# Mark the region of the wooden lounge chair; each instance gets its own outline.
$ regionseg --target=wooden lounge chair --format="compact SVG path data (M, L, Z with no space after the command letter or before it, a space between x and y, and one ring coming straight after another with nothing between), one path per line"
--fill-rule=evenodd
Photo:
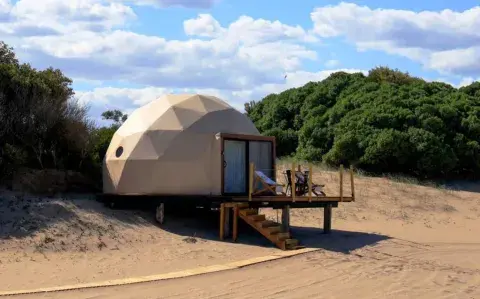
M284 187L284 185L282 184L277 183L267 176L261 171L255 171L254 174L253 191L252 196L257 195L277 195L277 187L279 186ZM259 190L257 186L260 182L261 186ZM285 192L281 192L282 195L285 195Z
M304 173L300 171L296 171L295 174L296 181L295 185L296 189L295 192L296 196L302 196L308 193L308 174ZM311 189L312 193L316 196L326 196L325 192L322 189L325 185L316 184L312 182L312 186ZM285 174L287 183L287 194L290 188L290 194L292 194L292 181L291 170L286 170Z

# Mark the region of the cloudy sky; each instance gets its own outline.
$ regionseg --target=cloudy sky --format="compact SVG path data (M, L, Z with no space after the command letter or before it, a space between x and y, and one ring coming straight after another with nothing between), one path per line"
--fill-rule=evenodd
M480 8L478 0L367 0L346 2L325 0L101 0L0 0L0 39L14 47L20 59L38 68L54 66L73 79L77 97L91 106L91 115L96 118L103 110L115 108L129 111L152 100L165 93L194 92L219 96L241 110L245 101L260 99L267 94L302 85L311 80L320 80L337 70L352 71L366 71L378 65L386 65L427 79L447 82L457 86L464 85L480 79Z

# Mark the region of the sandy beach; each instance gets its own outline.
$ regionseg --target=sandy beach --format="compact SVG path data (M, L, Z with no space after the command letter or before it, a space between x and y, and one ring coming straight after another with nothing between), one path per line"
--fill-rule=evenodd
M173 280L117 287L25 296L27 298L105 298L250 298L254 296L266 298L350 298L354 295L359 298L480 298L480 193L416 185L380 178L359 177L355 185L357 198L355 203L340 203L334 214L332 235L322 234L323 212L319 209L294 209L291 216L292 235L305 246L320 249L315 252L231 271ZM44 287L164 273L269 255L279 250L247 226L241 226L238 243L218 241L218 219L216 213L199 213L195 215L167 215L168 221L160 227L154 221L152 211L110 210L86 195L73 195L44 198L2 191L0 206L0 291ZM314 177L314 181L325 183L327 194L338 193L338 173L323 172ZM265 209L264 213L270 218L277 220L277 211ZM347 182L344 190L350 190Z

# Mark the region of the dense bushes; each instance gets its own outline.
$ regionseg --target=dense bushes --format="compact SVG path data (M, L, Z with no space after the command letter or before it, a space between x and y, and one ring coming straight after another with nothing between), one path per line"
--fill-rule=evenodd
M97 128L87 115L88 109L75 100L71 85L72 81L59 70L51 68L40 71L33 68L27 64L20 64L16 58L13 50L0 41L0 179L4 182L12 178L15 171L21 168L50 169L65 169L83 172L94 178L99 178L102 160L108 144L120 121L125 120L126 116L118 112L106 112L104 118L116 121L111 127Z
M263 134L273 135L278 138L278 153L285 155L293 155L311 161L322 161L332 165L345 164L352 164L367 171L378 173L384 172L408 174L423 178L443 178L480 177L480 83L476 82L469 86L457 89L447 84L436 82L428 82L401 72L381 67L371 70L367 76L360 73L348 74L343 72L335 73L321 82L311 82L302 87L267 96L260 102L251 102L247 107L247 112Z

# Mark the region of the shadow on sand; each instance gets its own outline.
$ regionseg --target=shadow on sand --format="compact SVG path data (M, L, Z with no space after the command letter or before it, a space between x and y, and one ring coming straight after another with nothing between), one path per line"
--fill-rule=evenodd
M11 196L13 197L0 199L0 239L19 238L24 238L45 230L61 222L69 224L64 228L70 233L89 231L95 233L105 233L106 227L110 225L137 228L144 226L150 227L155 226L162 230L180 236L184 242L194 243L199 239L209 240L219 242L219 212L200 209L180 209L166 210L166 222L160 226L155 220L154 211L151 207L136 203L114 210L110 209L90 196L69 196L65 198L42 198L26 196ZM389 238L386 236L367 233L332 230L331 234L323 234L323 229L311 227L290 227L293 238L298 239L301 245L313 248L320 248L331 251L346 253L365 246L373 245ZM247 245L274 248L273 244L243 221L239 219L239 233L237 243ZM95 213L105 219L105 223L90 222L79 216L79 212ZM229 237L222 242L233 242Z
M298 239L302 245L312 248L317 248L329 251L347 254L355 250L368 246L374 245L382 241L390 239L390 237L384 235L372 233L358 232L339 230L332 229L331 234L324 234L322 228L306 227L291 227L291 232L294 238Z
M23 238L30 236L47 228L54 223L70 221L76 217L76 214L70 209L68 205L64 205L61 201L49 199L41 200L33 196L13 195L5 196L0 196L0 239Z
M156 225L153 219L152 212L136 207L132 209L120 210L112 210L106 207L101 203L95 200L95 197L91 195L68 195L60 197L46 197L8 192L0 189L0 240L5 239L17 238L20 239L30 237L40 232L46 232L58 224L63 224L62 228L54 228L53 230L57 232L63 228L64 233L89 232L96 234L100 234L104 233L109 229L109 225L117 225L127 227L135 227ZM107 221L101 222L90 221L79 215L83 212L90 213L99 215Z
M480 193L480 183L477 181L462 181L458 180L456 181L452 181L445 183L444 184L444 188L445 188L452 191L462 191L476 193Z
M390 239L390 237L380 234L346 231L333 229L330 234L324 234L322 228L292 226L291 231L292 237L299 240L300 244L307 247L320 249L347 254L362 247L374 245L382 241ZM175 213L167 216L166 222L160 226L161 229L178 235L185 236L186 240L190 240L190 238L200 238L219 242L219 217L218 212L193 212L189 215ZM239 230L237 243L255 246L268 247L274 247L276 246L243 221L239 219ZM224 242L233 242L230 238L226 238Z

